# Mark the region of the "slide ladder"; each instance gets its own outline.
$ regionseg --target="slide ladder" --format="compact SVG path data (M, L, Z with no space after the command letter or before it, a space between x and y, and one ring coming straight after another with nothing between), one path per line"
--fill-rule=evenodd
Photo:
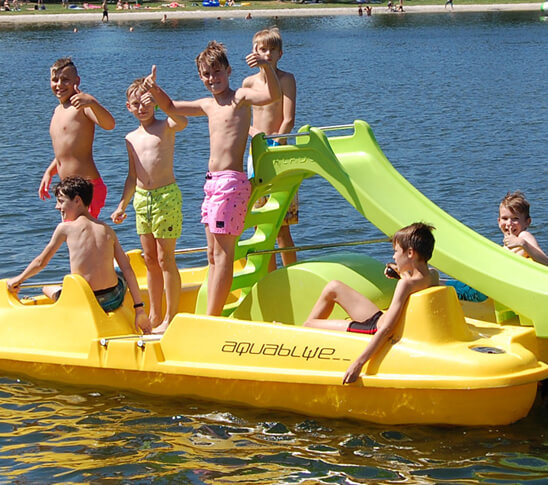
M267 273L269 255L249 253L272 248L288 207L302 180L318 174L333 185L338 192L367 219L386 235L391 236L400 228L416 221L424 221L435 226L436 243L431 263L446 274L466 283L513 310L532 322L539 337L548 337L548 267L516 255L475 232L445 212L412 186L390 163L381 150L368 123L357 120L351 126L320 128L305 126L295 136L295 145L267 146L264 135L258 135L252 139L255 174L245 229L256 227L248 239L245 230L236 247L235 259L248 256L245 268L235 275L233 289L240 289L242 299L254 284ZM258 210L252 207L256 199L270 193L270 198L266 205ZM326 131L353 128L353 134L327 137Z

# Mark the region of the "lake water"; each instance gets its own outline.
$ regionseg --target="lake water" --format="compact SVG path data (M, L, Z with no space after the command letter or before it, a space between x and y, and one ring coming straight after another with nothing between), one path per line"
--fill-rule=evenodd
M70 24L1 27L0 73L5 93L0 99L0 222L3 278L19 271L44 247L59 217L52 201L41 202L36 195L41 176L53 156L47 127L56 102L49 88L49 67L56 58L71 55L79 68L83 89L93 94L114 114L118 124L113 132L96 132L95 160L110 192L102 215L105 219L117 205L128 167L124 136L137 125L125 107L124 91L133 79L147 74L156 63L159 82L175 99L193 99L207 94L196 73L193 57L213 38L226 44L233 69L232 86L237 86L251 71L244 62L254 31L276 24L283 32L285 52L279 66L294 73L298 83L297 127L307 123L317 126L346 124L360 118L369 121L386 156L411 183L453 216L498 243L502 239L496 223L499 201L508 190L523 189L532 204L532 231L548 250L548 222L546 146L548 24L535 13L442 14L389 16L214 20L80 24L76 34ZM9 377L0 380L0 483L217 483L546 483L548 476L547 404L539 399L530 416L513 426L488 428L385 426L304 417L189 400L169 401L97 389L74 389ZM321 179L308 179L301 189L300 223L291 229L297 244L366 239L380 234ZM198 213L208 154L207 120L194 117L176 140L176 175L183 194L184 225L180 248L206 245ZM66 251L59 252L39 279L57 279L68 270ZM117 231L125 250L139 246L131 215ZM360 249L384 260L392 255L388 244ZM179 260L181 265L199 264L204 258L200 255Z

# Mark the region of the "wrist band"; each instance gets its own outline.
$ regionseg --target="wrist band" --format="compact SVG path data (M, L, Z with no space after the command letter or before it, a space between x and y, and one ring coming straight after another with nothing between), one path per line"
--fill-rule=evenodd
M141 303L134 304L133 307L135 309L140 308L145 306L144 302L139 302Z

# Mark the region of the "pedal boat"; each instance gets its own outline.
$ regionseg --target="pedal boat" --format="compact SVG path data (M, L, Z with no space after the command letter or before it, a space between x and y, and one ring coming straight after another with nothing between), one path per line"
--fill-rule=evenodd
M466 320L452 287L433 287L411 296L392 341L364 367L361 378L353 385L341 385L345 370L366 345L370 336L300 327L323 285L335 278L349 283L386 308L394 284L382 275L383 264L363 255L339 254L333 257L299 263L270 273L254 286L231 317L211 317L192 313L205 270L200 268L181 271L184 291L180 311L163 336L144 336L134 333L132 301L128 295L121 308L107 314L99 306L89 286L79 275L66 275L62 295L55 304L43 296L21 301L7 290L5 279L0 281L0 368L3 372L72 385L123 390L171 398L190 397L333 418L346 418L391 424L504 425L526 416L535 398L538 381L548 376L548 367L535 359L535 334L533 328L511 327ZM147 278L139 251L129 255L141 283Z

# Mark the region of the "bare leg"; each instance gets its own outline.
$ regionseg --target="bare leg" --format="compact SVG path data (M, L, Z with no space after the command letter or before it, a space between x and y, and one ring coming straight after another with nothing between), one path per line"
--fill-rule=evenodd
M139 235L140 236L147 273L147 280L150 306L149 311L149 317L153 327L158 326L162 320L162 300L164 285L163 274L158 259L158 254L156 240L152 234Z
M166 313L161 324L154 329L153 333L164 333L169 324L178 311L181 288L181 280L174 254L176 242L176 238L156 239L158 260L162 273L166 296Z
M210 265L208 279L208 292L207 315L221 315L222 311L231 288L233 276L234 253L237 236L224 234L216 234L210 233L207 227L206 232L208 235L208 256L210 255L210 247L213 261L210 260ZM210 239L213 242L211 247L209 243Z
M43 293L50 299L55 302L59 297L60 296L55 294L62 289L62 286L52 285L48 285L50 286L44 286L42 289Z
M317 301L304 325L323 328L332 328L342 330L341 328L334 328L341 326L337 323L342 321L332 320L333 325L324 323L326 319L330 316L336 303L342 307L352 320L359 321L363 321L374 315L379 309L374 303L357 291L340 281L334 280L326 285ZM346 325L344 328L345 331L349 322L345 320Z
M289 225L282 225L277 237L277 243L279 248L294 247L294 242L291 235ZM297 262L296 252L292 251L290 252L282 252L281 255L282 262L284 266Z

